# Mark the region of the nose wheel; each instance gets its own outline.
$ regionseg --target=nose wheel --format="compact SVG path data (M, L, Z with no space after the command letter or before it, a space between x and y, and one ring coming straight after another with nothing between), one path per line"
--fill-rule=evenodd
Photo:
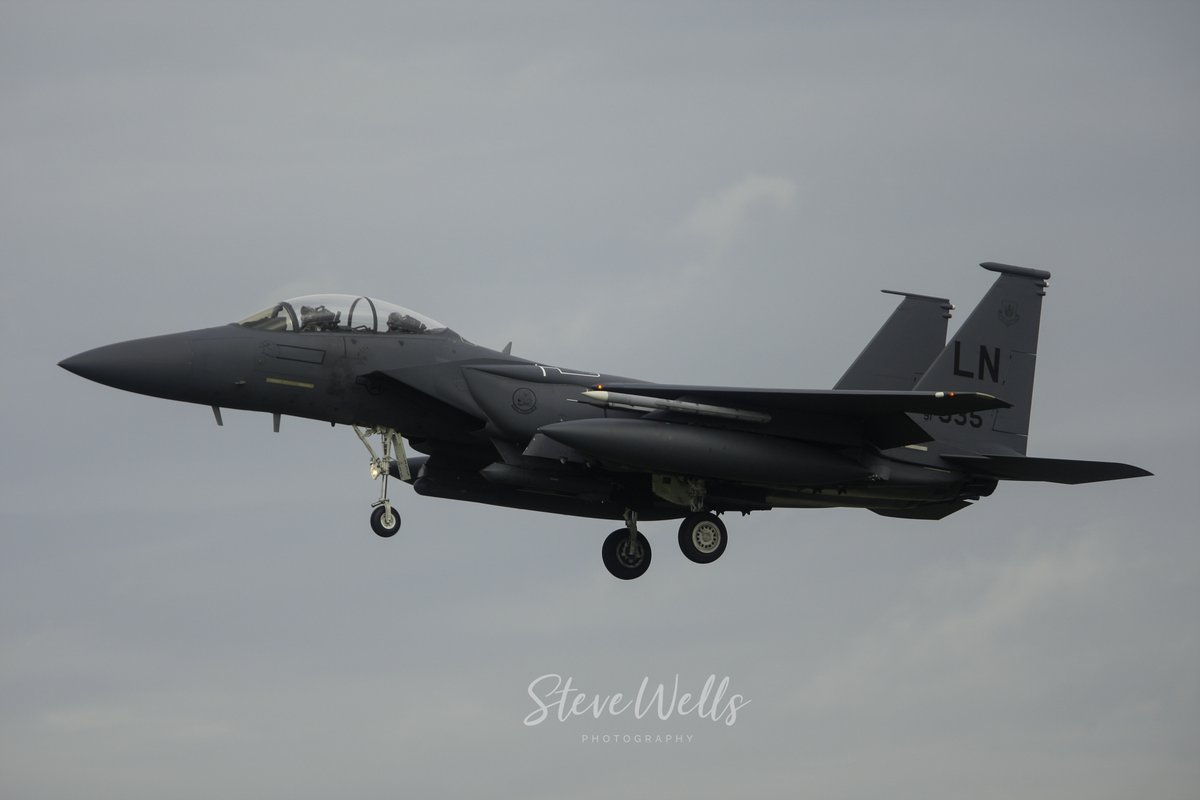
M372 512L370 521L372 529L379 537L388 538L396 534L401 526L401 519L398 513L388 505L379 506Z
M371 455L370 472L372 479L381 479L381 488L380 499L372 504L374 509L370 519L371 528L379 537L388 538L395 535L401 527L400 516L393 507L388 495L388 481L393 472L402 480L409 480L411 475L403 442L400 434L392 428L383 428L363 430L354 425L353 430ZM368 439L375 435L380 436L382 455L378 455Z

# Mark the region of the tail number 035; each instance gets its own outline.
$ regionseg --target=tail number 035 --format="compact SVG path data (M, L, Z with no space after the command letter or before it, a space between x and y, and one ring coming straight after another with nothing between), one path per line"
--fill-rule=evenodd
M924 414L924 421L929 422L935 419L941 423L950 424L954 424L960 426L969 426L977 429L982 427L983 421L979 414L973 412L969 414L946 415L936 416L929 414Z

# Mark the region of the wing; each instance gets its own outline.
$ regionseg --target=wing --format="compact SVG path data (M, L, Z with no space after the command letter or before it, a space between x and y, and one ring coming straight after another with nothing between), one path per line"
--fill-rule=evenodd
M603 385L585 395L584 402L646 412L651 419L689 414L726 419L729 425L755 425L762 432L827 443L853 445L867 442L882 449L931 441L932 437L911 418L909 414L954 415L1007 407L1008 403L990 395L965 392L909 392L854 390L792 390L628 383Z

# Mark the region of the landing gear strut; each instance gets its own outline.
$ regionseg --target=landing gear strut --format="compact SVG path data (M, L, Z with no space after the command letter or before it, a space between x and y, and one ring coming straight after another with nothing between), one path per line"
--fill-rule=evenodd
M372 504L371 527L378 536L386 538L395 535L401 527L401 520L399 515L393 508L388 496L388 480L394 467L401 480L409 480L411 476L402 437L396 430L389 428L374 428L363 431L357 426L353 426L353 430L371 455L370 472L372 479L382 479L380 499ZM368 439L375 435L380 435L382 455L377 455Z
M602 555L605 566L615 578L629 580L642 576L647 570L651 561L651 549L647 538L637 530L637 513L628 509L625 513L626 527L614 531L606 538L602 547Z

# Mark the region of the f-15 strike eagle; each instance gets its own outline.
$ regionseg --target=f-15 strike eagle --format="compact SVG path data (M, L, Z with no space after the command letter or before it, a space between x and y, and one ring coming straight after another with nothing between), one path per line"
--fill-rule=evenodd
M990 262L980 265L999 277L949 342L944 341L951 307L946 299L902 293L902 302L832 390L796 390L661 384L544 364L472 344L451 329L414 311L364 296L312 295L280 302L237 323L103 346L65 359L59 366L86 378L127 391L210 406L220 426L222 407L270 412L277 431L282 414L350 425L369 452L371 476L383 482L370 522L380 537L394 536L402 522L388 495L389 476L410 484L421 495L625 522L602 543L603 564L618 579L636 579L650 567L651 549L638 521L682 518L677 539L684 556L696 563L715 562L727 548L728 532L720 514L777 508L858 507L889 517L939 520L992 493L1000 480L1082 483L1150 475L1144 469L1117 463L1027 457L1026 453L1041 308L1050 273Z

